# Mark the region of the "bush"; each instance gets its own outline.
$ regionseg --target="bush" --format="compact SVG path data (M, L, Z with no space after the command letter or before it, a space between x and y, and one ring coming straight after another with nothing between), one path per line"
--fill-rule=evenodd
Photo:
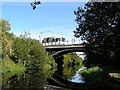
M2 71L1 69L2 75L2 84L4 85L10 77L18 73L24 72L25 71L25 67L24 66L17 63L16 65L9 57L5 57L3 61L2 59Z
M81 75L83 76L85 81L86 81L87 85L93 88L104 88L108 87L110 82L109 83L110 79L110 76L101 69L98 67L93 67L83 70L80 71Z

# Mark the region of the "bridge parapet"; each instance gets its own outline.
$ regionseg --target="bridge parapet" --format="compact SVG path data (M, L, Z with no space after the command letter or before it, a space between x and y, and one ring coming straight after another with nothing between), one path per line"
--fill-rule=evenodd
M51 41L51 39L47 41L46 39L43 43L41 40L41 42L43 45L44 46L59 45L74 45L72 44L76 45L74 44L78 45L84 42L80 42L82 41L79 39L74 39L62 41L62 40L55 41Z
M46 49L61 49L59 48L64 49L77 48L85 48L85 45L81 44L72 44L70 45L55 45L45 46Z
M79 49L85 50L85 48L86 46L82 44L73 44L69 45L57 45L45 46L46 50L49 51L58 51L67 49L71 49L78 50L76 49L80 50Z

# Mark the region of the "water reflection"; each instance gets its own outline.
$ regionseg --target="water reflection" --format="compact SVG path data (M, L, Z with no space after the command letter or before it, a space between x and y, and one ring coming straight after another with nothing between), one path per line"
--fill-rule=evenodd
M30 71L32 70L26 70L28 71L17 74L13 76L9 76L9 79L7 76L7 79L4 75L3 78L4 76L3 81L3 87L2 85L3 90L6 88L21 88L34 89L32 88L37 89L44 90L44 87L47 81L48 76L49 76L48 74L44 72L45 73L41 72L43 71L39 72L36 70ZM84 83L84 80L83 79L78 72L80 67L79 65L75 65L70 67L68 66L63 67L63 71L61 72L63 76L61 76L62 78L67 80L71 82L82 83ZM48 71L51 72L53 73L53 70L50 70L52 71ZM59 70L58 72L60 73Z
M73 76L71 80L68 79L69 81L79 83L85 83L84 79L80 73L81 70L86 69L86 67L83 67L81 68L77 71L76 72L74 76Z
M81 83L85 83L84 79L80 74L76 73L72 78L70 81L72 82Z
M84 79L80 73L79 74L80 70L85 69L85 67L81 67L80 65L75 65L71 67L66 66L64 67L63 68L63 76L62 77L67 80L71 82L80 83L85 83Z
M20 75L17 74L13 76L10 76L12 77L8 79L7 82L6 81L5 83L3 79L3 86L2 85L3 90L6 88L23 88L30 89L37 88L35 89L39 88L40 90L43 89L44 89L44 87L45 83L46 85L47 75L43 74L45 73L39 72L39 75L38 72L34 70L34 72L31 72L27 71L23 73Z

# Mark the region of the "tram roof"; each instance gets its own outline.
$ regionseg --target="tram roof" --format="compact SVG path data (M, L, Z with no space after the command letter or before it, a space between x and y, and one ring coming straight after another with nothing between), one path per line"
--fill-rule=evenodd
M43 39L48 38L65 38L62 36L49 36L51 37L46 37Z

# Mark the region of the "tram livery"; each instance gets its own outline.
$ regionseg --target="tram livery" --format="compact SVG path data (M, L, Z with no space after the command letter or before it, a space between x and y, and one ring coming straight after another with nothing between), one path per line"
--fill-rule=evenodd
M65 38L63 37L55 36L51 36L53 37L49 37L43 38L42 42L43 44L44 45L61 45L65 44Z

